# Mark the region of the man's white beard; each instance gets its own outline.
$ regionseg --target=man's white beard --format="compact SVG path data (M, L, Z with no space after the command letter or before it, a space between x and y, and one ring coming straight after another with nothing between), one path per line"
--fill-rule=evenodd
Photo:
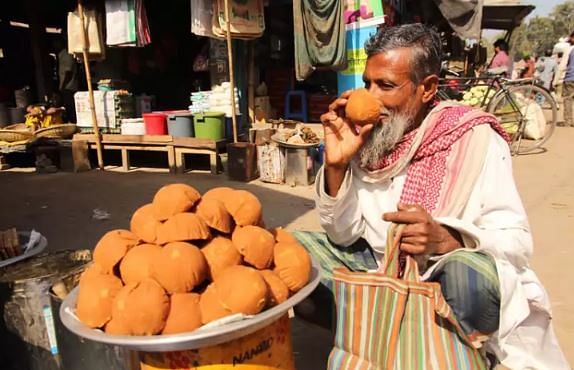
M413 120L411 115L407 113L393 113L384 122L380 123L374 127L369 138L359 152L360 162L362 168L371 169L376 169L383 156L390 152L402 138L407 130L411 127Z

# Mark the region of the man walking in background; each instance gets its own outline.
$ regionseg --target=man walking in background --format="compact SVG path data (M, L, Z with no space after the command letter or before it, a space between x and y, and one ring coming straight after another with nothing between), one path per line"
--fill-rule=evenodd
M564 125L567 126L574 127L574 121L572 115L572 107L574 96L574 54L572 45L574 45L574 31L570 34L569 41L571 46L568 52L564 54L558 72L560 76L557 80L557 85L562 85L562 94L564 109Z
M536 76L541 80L543 85L546 89L550 90L552 86L552 80L553 82L555 71L556 73L557 64L555 60L552 56L552 49L545 50L545 56L541 57L538 62L536 68Z

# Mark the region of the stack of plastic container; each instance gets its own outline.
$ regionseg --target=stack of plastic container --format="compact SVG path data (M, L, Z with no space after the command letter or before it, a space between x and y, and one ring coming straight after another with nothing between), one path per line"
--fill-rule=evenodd
M194 114L203 112L208 111L210 107L209 104L209 99L212 91L201 91L199 92L192 92L190 97L191 103L189 107L190 112Z

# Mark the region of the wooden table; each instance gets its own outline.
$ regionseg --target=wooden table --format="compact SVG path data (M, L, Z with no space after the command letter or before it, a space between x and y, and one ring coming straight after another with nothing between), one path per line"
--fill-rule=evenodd
M215 141L215 140L186 137L173 137L169 135L124 135L104 134L102 137L102 150L120 150L122 159L122 170L129 171L131 166L129 152L134 150L139 151L150 151L163 152L167 153L169 170L172 173L182 173L186 171L184 161L184 154L204 154L210 156L210 173L215 174L219 173L220 163L220 153L224 149L227 142L226 140ZM91 134L75 134L73 141L87 143L87 148L91 149L95 149L95 135Z

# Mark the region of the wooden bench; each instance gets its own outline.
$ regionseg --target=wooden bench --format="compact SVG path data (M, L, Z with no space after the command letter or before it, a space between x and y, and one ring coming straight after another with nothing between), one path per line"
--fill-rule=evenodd
M150 151L163 152L167 153L169 170L170 173L185 173L184 154L204 154L210 156L210 173L217 174L220 167L220 152L225 148L226 140L217 141L213 140L188 137L173 137L169 135L122 135L104 134L102 137L102 150L120 150L122 159L122 170L129 171L131 166L129 152L132 151ZM91 134L76 134L73 140L79 142L86 142L89 149L96 149L96 144L95 135Z

